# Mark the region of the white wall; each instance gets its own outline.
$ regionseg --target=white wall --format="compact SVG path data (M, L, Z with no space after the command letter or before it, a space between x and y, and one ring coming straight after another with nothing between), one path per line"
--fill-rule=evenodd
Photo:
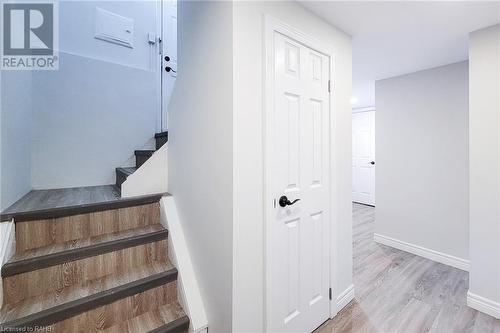
M1 136L0 141L0 211L5 209L31 190L31 163L33 122L31 109L32 107L32 73L29 71L2 71L1 75L0 132Z
M391 238L462 259L469 259L468 203L468 62L462 62L376 82L376 154L377 158L376 179L376 195L377 199L376 220L376 233Z
M263 14L270 14L327 43L335 50L334 131L334 157L333 218L340 224L337 231L339 260L333 288L339 295L352 285L351 147L351 41L348 36L332 27L294 2L179 2L179 29L178 43L179 73L169 112L169 191L175 198L206 307L210 332L261 332L264 328L264 224L262 138Z
M335 50L334 97L333 113L335 126L333 132L335 143L333 150L335 164L333 168L333 217L339 224L337 253L340 253L336 277L337 285L332 288L339 294L348 288L352 282L352 252L351 173L351 107L350 103L351 89L351 41L349 37L320 19L298 4L293 2L251 1L236 1L234 5L234 148L234 214L233 263L234 267L233 286L233 332L262 332L264 328L264 228L263 175L263 143L262 139L263 127L263 30L264 14L268 14L326 43Z
M64 0L59 3L60 37L59 71L33 72L33 111L34 121L32 166L32 184L35 189L55 188L109 184L115 181L114 168L132 163L134 150L142 148L153 136L157 129L159 112L157 106L158 100L157 67L156 46L152 47L147 43L147 32L156 32L156 1L76 1ZM134 19L134 49L94 39L94 23L96 6L120 15Z
M500 150L500 25L471 33L469 54L470 60L470 142L470 253L471 263L469 292L473 294L496 303L497 316L500 317Z
M178 75L169 110L169 192L174 196L199 285L207 313L210 332L231 332L232 291L233 179L232 173L233 135L233 66L232 3L220 1L180 1L178 7Z

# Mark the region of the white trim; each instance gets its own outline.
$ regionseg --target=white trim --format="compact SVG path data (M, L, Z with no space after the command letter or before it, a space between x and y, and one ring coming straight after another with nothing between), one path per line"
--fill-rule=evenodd
M159 150L155 151L151 157L138 169L125 180L121 187L121 197L130 197L144 195L164 193L168 191L168 141Z
M152 70L156 72L156 101L157 113L156 126L157 132L163 132L163 124L162 120L163 114L162 96L163 92L162 78L163 70L163 55L162 51L163 33L163 5L164 0L156 0L156 41L154 51L156 61L153 61L156 70Z
M346 290L345 290L337 297L336 302L337 313L339 312L353 300L355 296L354 287L352 283Z
M206 332L208 328L208 322L203 302L188 248L176 207L173 196L164 196L160 201L160 223L169 230L168 241L168 252L169 258L172 263L178 270L177 292L179 302L190 319L190 327L189 332L195 332L197 333Z
M14 222L12 219L11 221L1 222L0 225L0 268L6 262L8 261L15 251L15 229ZM0 276L0 309L3 303L3 282Z
M375 106L369 106L371 107L354 108L352 108L352 113L356 113L367 112L376 111Z
M454 267L465 271L469 271L470 265L470 261L465 259L460 258L447 254L426 248L399 240L386 236L378 234L374 234L374 241L378 243L398 249L407 252L423 257L430 260Z
M264 40L263 55L264 59L263 88L263 134L264 200L264 247L265 288L264 293L264 322L267 331L270 324L269 316L270 302L269 298L270 278L269 274L270 270L270 238L270 221L272 221L273 211L272 201L274 197L271 184L272 156L272 130L274 78L273 35L276 31L328 57L330 70L329 76L330 80L335 82L334 67L335 51L330 46L269 15L264 15ZM330 285L332 289L332 299L330 303L330 316L334 317L337 313L337 305L335 301L339 295L336 282L337 262L337 238L338 222L333 213L333 193L334 181L333 172L334 140L333 131L335 127L334 120L334 108L333 99L336 90L334 89L329 95L330 141L330 180L329 207L331 223L330 228Z
M500 320L500 303L483 297L473 293L472 294L469 289L467 293L467 305L472 308L479 311L494 317Z
M5 221L0 223L0 243L1 245L0 250L0 266L10 259L10 257L14 254L15 234L14 219L9 221Z

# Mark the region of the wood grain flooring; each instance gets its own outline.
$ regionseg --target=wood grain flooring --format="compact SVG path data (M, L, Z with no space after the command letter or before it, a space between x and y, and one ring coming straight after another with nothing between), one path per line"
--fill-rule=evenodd
M14 275L81 259L140 245L151 243L162 240L167 238L168 232L162 225L157 224L140 228L129 229L124 231L75 240L63 243L56 243L46 246L24 251L16 254L2 267L1 273L3 278Z
M45 268L27 272L7 277L3 280L4 294L4 303L17 303L30 298L49 293L58 294L64 289L84 283L86 281L96 279L113 274L118 274L128 271L133 271L137 267L155 262L167 263L167 240L163 240L152 243L145 244L78 260L64 263Z
M189 325L186 315L178 302L174 302L159 307L153 310L109 328L103 331L103 333L144 333L154 331L167 324L179 326L179 330L177 332L187 332L186 324Z
M16 251L19 252L52 244L59 243L111 233L160 223L159 206L159 202L130 207L62 217L28 221L16 223Z
M52 332L63 333L80 333L99 332L112 327L153 310L162 305L165 305L177 301L177 293L176 284L169 283L119 300L59 322L52 325Z
M119 190L113 185L104 185L102 186L97 186L70 188L43 190L33 190L2 212L4 214L9 214L19 212L58 208L86 204L119 200L120 196Z
M354 272L355 299L332 320L327 321L314 332L319 333L364 332L377 333L419 333L423 332L440 333L500 333L500 321L470 308L466 304L466 295L468 288L468 273L463 271L416 256L393 248L378 244L373 241L375 215L375 208L354 203L353 210L353 225Z
M169 263L161 262L155 262L150 264L142 266L130 271L123 272L119 274L113 274L92 280L85 281L84 283L63 289L55 293L46 293L18 303L8 303L0 310L0 321L1 323L14 321L41 311L46 311L54 308L61 307L63 311L67 311L67 307L61 305L63 305L106 292L120 287L155 275L168 273L175 276L169 286L175 290L176 283L175 279L177 270Z

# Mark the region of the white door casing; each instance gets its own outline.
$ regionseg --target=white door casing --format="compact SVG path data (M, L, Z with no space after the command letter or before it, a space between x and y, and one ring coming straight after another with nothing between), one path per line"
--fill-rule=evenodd
M266 319L268 332L310 332L330 317L331 309L329 290L331 283L331 253L330 178L330 102L329 85L332 53L323 51L315 41L287 27L278 32L275 24L270 24L267 18L268 32L266 40L267 67L266 96L268 100L266 111L267 135L265 139L267 152L266 185L268 201L266 227ZM284 195L291 201L301 199L296 204L282 208L279 204L279 198Z
M352 201L360 203L375 206L375 116L375 111L354 112L352 116L353 153L352 164L353 186Z
M162 21L161 34L162 38L161 49L161 99L161 128L163 131L168 129L168 107L177 75L177 0L162 0ZM172 69L167 72L165 67L169 67ZM169 58L168 62L165 57Z

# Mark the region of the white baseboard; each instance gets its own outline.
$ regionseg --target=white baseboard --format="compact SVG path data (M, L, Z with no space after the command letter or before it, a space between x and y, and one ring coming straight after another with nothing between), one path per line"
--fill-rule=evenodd
M355 294L354 293L354 285L352 284L338 296L336 301L337 305L337 313L342 310L345 306L349 304L350 301L354 299Z
M465 271L469 271L470 265L470 261L465 259L460 258L433 250L399 240L393 238L378 234L374 234L374 241L378 243L398 249L407 252L423 257L430 260L434 261L457 268Z
M489 315L494 317L500 320L500 303L491 300L475 294L468 291L467 296L467 305L472 308Z

